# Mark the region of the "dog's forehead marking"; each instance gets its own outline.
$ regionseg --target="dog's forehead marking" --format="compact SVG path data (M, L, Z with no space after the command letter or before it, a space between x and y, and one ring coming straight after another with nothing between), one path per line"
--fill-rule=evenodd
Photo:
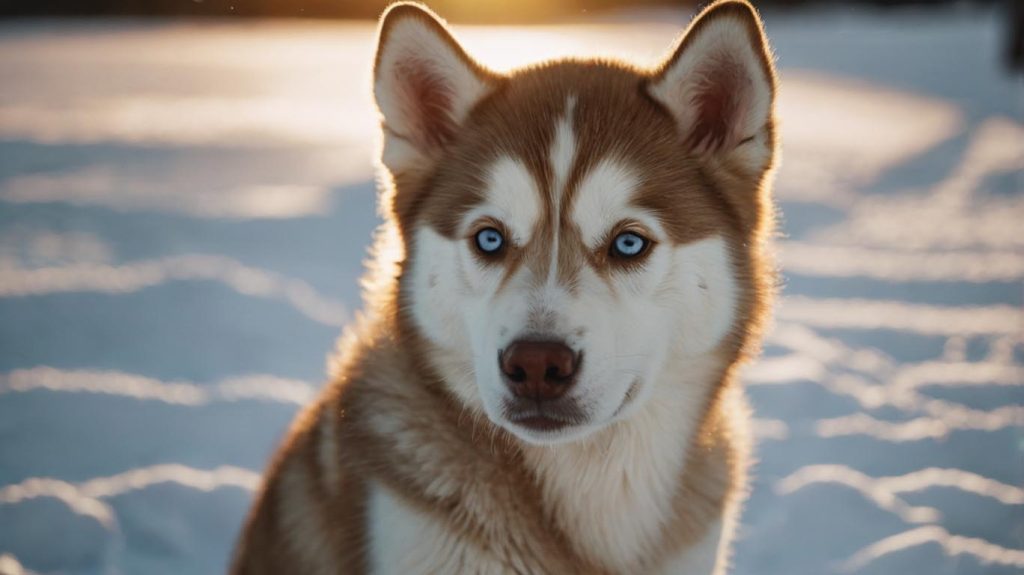
M561 218L560 214L570 173L575 162L576 152L576 137L574 133L573 120L577 100L575 95L569 95L566 99L565 111L556 122L554 135L549 154L552 177L549 203L550 209L550 215L549 222L551 234L550 258L547 276L547 282L550 286L556 282Z
M538 221L541 211L541 196L535 179L528 168L522 161L506 155L498 158L490 168L487 179L486 206L497 211L494 215L500 219L509 230L515 243L522 245L528 241Z
M553 176L552 189L552 199L555 205L559 205L561 198L564 194L564 189L568 181L569 175L575 161L576 151L576 137L574 131L574 116L577 99L575 95L569 95L566 99L564 111L556 121L554 135L549 153L549 159Z
M612 157L608 157L601 160L583 176L578 186L572 207L572 219L579 228L582 241L586 246L594 248L604 239L608 231L628 210L628 203L639 183L639 179L634 170L623 162Z

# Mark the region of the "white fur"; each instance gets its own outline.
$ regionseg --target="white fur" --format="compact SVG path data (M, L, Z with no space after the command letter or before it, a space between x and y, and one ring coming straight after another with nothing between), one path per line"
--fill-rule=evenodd
M577 197L573 205L572 219L580 227L583 243L592 248L597 248L599 242L605 240L609 229L627 214L630 197L638 186L640 180L632 168L614 159L606 158L593 167L580 182Z
M663 240L662 227L652 215L630 206L630 198L640 185L640 179L634 170L622 162L609 158L599 162L580 182L580 189L572 206L572 220L579 226L585 244L593 250L601 249L600 243L608 239L608 233L615 224L626 219L637 220L657 235L652 239Z
M371 490L368 506L371 545L370 554L371 572L380 575L404 575L412 573L436 574L464 573L496 574L506 572L499 564L466 544L447 530L444 525L404 503L383 487L378 485Z
M575 95L569 95L566 100L565 109L562 115L556 123L555 134L549 153L549 160L554 178L553 182L554 204L559 205L568 177L576 158L576 146L573 120L577 99Z
M441 348L436 360L445 364L445 372L450 374L449 385L467 405L482 408L490 401L496 414L503 387L478 388L474 372L497 370L496 353L502 344L491 322L490 300L480 295L494 293L497 289L503 273L499 267L488 268L480 264L473 254L472 239L449 240L427 226L416 231L416 251L412 266L413 314L426 334ZM522 245L528 242L536 227L541 212L540 193L532 176L521 161L506 156L497 159L489 170L484 202L464 216L459 236L466 236L475 222L486 216L500 220L511 232L510 242ZM465 357L466 349L474 349L473 356ZM476 349L488 350L477 354Z
M552 184L552 205L561 207L566 184L576 156L575 137L573 125L573 117L577 100L575 95L569 95L567 99L564 113L556 125L554 138L549 153L549 160L554 176ZM552 210L552 221L550 225L554 231L552 242L547 281L549 286L553 284L557 274L557 269L560 229L558 214L560 209Z
M758 53L763 48L752 43L747 24L730 15L716 16L713 11L703 18L710 19L699 31L688 34L683 51L659 81L650 87L651 95L662 102L673 113L683 134L689 134L696 123L699 107L694 105L701 90L707 89L707 83L716 81L716 71L725 61L737 66L742 78L740 100L744 105L729 128L732 136L728 139L733 145L748 137L754 136L753 145L745 145L736 150L747 165L759 166L766 162L770 153L763 128L769 118L772 102L772 86Z
M464 350L472 349L466 324L467 317L461 313L460 306L471 294L465 267L471 260L464 242L453 242L429 227L421 227L416 230L415 249L410 270L412 298L412 314L424 334L438 346L439 353L434 357L439 367L447 377L447 384L466 405L482 410L483 406L473 372L473 358L465 356Z
M699 542L676 557L661 569L662 575L686 575L690 574L709 575L720 575L725 573L727 562L726 552L728 547L722 543L723 523L717 520L714 524L708 526L708 530Z
M584 437L626 416L646 400L667 356L678 353L689 357L712 350L733 324L736 290L727 244L719 237L673 248L654 215L630 205L629 199L640 181L630 166L609 157L598 162L582 179L571 217L588 245L595 248L622 219L639 220L659 243L640 270L613 272L611 285L584 265L574 296L549 278L533 278L525 265L500 289L504 268L481 265L473 255L471 241L446 239L428 228L417 229L416 252L412 258L413 312L425 332L441 349L436 361L442 363L452 389L468 406L481 407L492 420L528 442L551 444ZM503 404L510 393L501 378L497 358L499 351L519 337L538 334L563 341L586 356L577 384L568 395L587 411L587 422L559 432L540 433L512 425L503 418ZM529 241L542 209L536 184L522 162L506 157L498 159L489 172L486 200L465 216L462 228L467 231L475 220L485 215L501 220L512 232L512 240L521 245ZM568 174L568 127L562 117L551 152L552 174ZM632 389L637 397L624 408L625 397Z
M484 216L489 216L503 222L512 233L511 241L522 246L529 240L538 221L541 210L541 197L534 178L522 161L508 156L501 156L493 164L488 171L485 193L486 201L463 218L463 228L465 232L475 221Z
M709 358L691 360L676 358L668 363L655 384L651 400L644 403L632 417L618 422L580 441L552 447L536 447L527 451L528 463L536 468L544 489L545 502L579 553L599 560L610 569L624 572L653 551L663 528L673 513L672 501L677 489L686 455L684 438L691 437L700 419L708 388L706 384L718 366Z
M673 255L674 277L660 288L675 294L673 298L680 318L676 334L682 350L689 356L708 352L713 349L733 326L738 289L732 268L728 244L723 238L717 236L675 248Z
M412 298L412 312L420 327L431 340L449 346L457 346L466 342L457 322L453 322L455 310L453 306L467 290L460 280L461 256L458 243L447 239L431 227L421 227L416 230L414 255L411 259L411 292L416 295Z
M378 63L375 71L374 94L385 126L382 159L383 164L396 174L423 168L438 152L428 148L414 138L421 120L418 116L420 108L404 81L409 77L403 70L410 66L426 68L436 77L442 79L452 96L451 106L446 113L457 124L461 123L473 106L488 90L487 84L466 63L465 56L461 49L453 49L454 41L441 36L438 30L418 17L404 17L391 24L389 34L378 47ZM424 17L434 17L423 11Z

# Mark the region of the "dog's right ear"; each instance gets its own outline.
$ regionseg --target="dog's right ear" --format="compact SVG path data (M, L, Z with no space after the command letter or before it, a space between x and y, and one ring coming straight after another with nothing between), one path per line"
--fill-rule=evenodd
M374 95L381 114L384 135L382 161L395 178L416 177L432 167L441 152L453 139L472 108L492 87L496 76L479 65L460 47L441 20L426 8L416 4L398 2L382 15L374 71Z

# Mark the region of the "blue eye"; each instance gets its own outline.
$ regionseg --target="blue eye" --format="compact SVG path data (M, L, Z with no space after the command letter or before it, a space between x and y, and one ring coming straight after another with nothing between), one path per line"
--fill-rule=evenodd
M486 254L494 254L500 251L504 247L505 240L501 232L494 228L485 228L477 233L475 237L477 247L482 252Z
M628 232L623 232L614 238L611 249L611 254L618 257L629 258L635 257L644 252L649 242L644 238L636 233Z

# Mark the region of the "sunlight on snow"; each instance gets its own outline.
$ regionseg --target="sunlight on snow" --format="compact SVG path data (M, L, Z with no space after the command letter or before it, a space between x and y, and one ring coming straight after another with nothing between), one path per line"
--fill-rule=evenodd
M122 164L92 164L68 173L24 176L0 183L0 197L13 202L68 202L126 209L180 212L209 217L293 217L324 212L332 187L371 179L378 120L371 99L370 65L374 32L370 25L322 24L298 29L290 24L258 24L252 34L227 27L182 24L162 27L149 34L85 34L39 42L26 39L0 57L0 71L8 69L40 92L66 75L102 68L107 83L81 83L41 99L23 98L0 102L0 137L48 143L111 143L202 148L215 157L222 148L276 148L301 145L314 149L300 164L276 166L277 172L192 158L157 178ZM946 102L818 73L786 70L779 105L785 156L779 177L779 197L840 204L851 201L846 186L868 184L883 171L949 138L963 124L958 111ZM651 66L666 54L679 31L676 25L458 27L460 38L475 58L502 72L553 57L595 55L621 58ZM163 80L119 73L107 65L128 53L132 66L144 68L169 67L208 77L203 83L168 89ZM59 55L66 63L27 75L30 63Z
M6 374L0 374L0 394L44 390L59 392L96 393L183 405L204 405L209 403L248 400L271 401L302 406L313 399L316 389L311 383L266 375L237 376L217 383L201 385L189 382L173 381L167 382L139 375L112 371L64 370L48 367L37 367L29 369L15 370Z
M170 281L211 281L218 282L244 295L284 301L311 320L340 328L350 316L342 303L322 295L305 281L281 276L273 271L250 267L228 257L198 254L189 254L115 265L82 263L63 266L26 268L17 265L0 268L0 297L5 297L76 292L129 293L163 284Z

